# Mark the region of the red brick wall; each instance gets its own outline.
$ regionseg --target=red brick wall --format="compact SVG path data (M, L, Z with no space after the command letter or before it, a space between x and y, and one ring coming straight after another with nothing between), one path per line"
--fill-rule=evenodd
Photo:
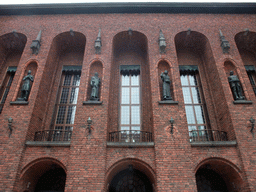
M179 14L117 14L93 15L80 14L74 15L4 16L0 16L0 23L4 24L0 29L0 37L11 32L14 26L19 34L23 34L28 38L19 61L18 56L7 65L18 65L17 71L3 110L0 116L0 138L1 144L0 151L1 157L0 162L0 191L13 191L14 184L18 192L25 184L19 181L25 167L29 167L30 163L37 159L44 158L53 158L61 162L67 170L66 191L103 191L106 184L107 174L117 162L127 159L136 159L144 162L152 168L155 175L157 191L196 191L196 184L195 175L197 168L202 161L209 158L216 157L223 159L228 163L235 165L243 181L244 191L255 191L256 169L256 146L255 139L251 133L249 119L255 118L256 98L251 88L238 47L246 48L250 41L243 46L235 41L235 35L247 28L256 32L255 15ZM141 64L143 121L144 128L153 132L154 138L154 148L137 148L107 147L107 136L109 132L117 130L119 117L118 105L119 97L119 65L127 65L136 63ZM237 140L237 146L225 147L191 147L188 132L178 65L187 65L198 64L210 120L211 127L229 132L229 137ZM74 129L70 147L25 147L25 140L32 140L35 131L49 129L51 124L61 72L62 65L82 65L82 71ZM9 105L10 101L14 101L18 95L18 91L27 63L33 60L37 61L38 67L31 92L28 105ZM158 65L161 60L167 61L171 68L169 72L173 85L173 96L178 105L158 105L161 94L159 86L159 70L163 69ZM232 94L228 83L224 64L227 60L232 62L236 69L244 89L246 99L252 101L252 104L233 104ZM102 80L101 89L101 97L102 105L83 105L82 102L88 98L90 78L95 70L99 71ZM30 46L40 30L42 30L42 38L41 47L38 55L33 55ZM229 54L223 54L220 45L219 30L220 28L231 46ZM158 48L159 28L163 31L167 44L166 53L161 55ZM95 55L94 44L99 28L101 28L102 42L102 51L100 55ZM192 29L191 36L195 39L189 40L184 36L182 47L177 50L177 45L181 39L176 35L182 32L186 33L188 28ZM127 44L130 40L127 31L130 26L133 31L131 45L134 51L126 51ZM7 121L9 117L13 117L13 133L9 139ZM88 135L86 119L90 116L92 120L92 134ZM169 121L172 116L174 120L174 134L169 133L170 125ZM1 59L0 85L2 82L3 72L6 67ZM191 46L191 42L193 48L200 54L192 54L185 46ZM100 61L103 65L98 68L91 65L95 61ZM75 31L75 36L71 36L69 32L70 27ZM0 58L7 58L5 52L1 51ZM255 48L247 48L252 52L256 53ZM193 33L200 33L200 35L193 37ZM254 36L249 36L254 44Z

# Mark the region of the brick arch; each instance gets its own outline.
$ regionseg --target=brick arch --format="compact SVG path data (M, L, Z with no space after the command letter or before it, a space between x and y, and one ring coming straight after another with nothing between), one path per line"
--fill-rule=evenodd
M143 173L147 176L154 187L154 191L156 191L156 176L155 172L151 166L145 162L141 160L133 158L126 158L128 159L123 159L116 162L111 166L108 169L105 176L105 187L104 185L105 191L108 187L108 185L114 177L115 175L124 170L130 167L128 166L131 165L132 165L134 169L136 169Z
M35 188L39 178L45 173L50 170L53 169L58 168L62 168L66 174L67 172L67 170L64 164L58 160L53 158L45 157L46 158L42 158L36 159L24 166L24 167L21 171L21 172L17 186L17 191L22 192L25 190L29 191L30 192L34 191Z
M118 100L120 91L120 66L125 65L140 65L140 79L143 84L140 88L141 94L141 111L140 109L141 116L141 120L140 124L142 129L140 130L151 132L153 131L153 120L151 91L150 72L148 56L148 41L147 37L142 33L137 31L133 31L130 35L128 30L117 33L113 38L112 55L111 67L110 71L109 104L108 112L109 116L108 123L108 133L118 131L119 127L119 104Z
M17 33L8 33L0 36L0 82L4 79L6 71L7 71L8 67L17 67L21 58L23 52L26 44L27 42L27 38L24 34L20 33L17 32Z
M247 191L248 187L248 185L242 171L234 164L228 160L227 160L223 158L215 157L210 157L212 158L207 158L198 163L194 170L195 176L198 171L203 169L208 170L214 171L215 172L225 181L228 191L233 192Z

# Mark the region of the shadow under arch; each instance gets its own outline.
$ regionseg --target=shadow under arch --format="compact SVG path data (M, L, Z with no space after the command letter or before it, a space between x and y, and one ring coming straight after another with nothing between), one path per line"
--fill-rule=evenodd
M121 176L130 171L135 171L139 174L143 176L142 177L149 181L151 186L152 192L154 191L155 192L156 190L156 178L154 170L151 167L151 166L144 162L138 159L132 158L126 158L128 159L123 159L117 162L111 166L108 170L106 174L105 187L106 191L109 192L109 187L113 184L111 183L116 176Z
M244 178L240 169L235 165L231 162L225 159L221 158L207 158L209 159L205 159L198 164L195 169L195 173L198 192L202 192L206 190L206 191L213 192L217 191L222 192L240 192L247 191L248 189L248 185Z
M179 67L183 69L180 71L184 77L192 76L191 75L193 72L192 66L196 66L197 70L196 73L199 84L201 83L201 87L202 97L201 102L204 107L202 115L205 120L204 124L207 133L206 136L206 140L219 141L217 140L230 141L235 140L235 135L231 120L230 113L227 103L222 81L214 57L210 43L207 37L203 34L199 32L195 31L185 31L178 33L175 37L175 43ZM205 138L200 138L200 135L196 133L194 137L194 132L190 130L190 137L191 141L196 140L202 140Z
M123 87L121 86L122 80L125 76L129 79L133 77L138 81L136 89L138 93L138 101L135 108L134 112L138 114L137 116L139 120L136 120L136 125L131 123L122 126L125 131L134 129L134 130L147 132L152 133L153 117L152 106L150 72L148 54L148 41L147 37L143 33L136 31L123 31L116 34L113 38L113 45L111 66L110 73L109 101L108 116L108 133L109 135L118 133L121 129L121 124L122 120L120 120L122 116L128 117L128 111L123 110L123 114L121 107L126 108L120 105L121 101ZM127 74L121 74L124 68ZM128 96L131 97L131 94ZM132 115L132 111L130 115ZM122 69L120 68L125 67Z
M53 129L53 117L57 111L53 109L55 107L52 101L56 101L57 97L58 89L55 88L59 85L62 74L63 74L62 69L63 66L83 66L83 61L86 43L86 38L84 34L74 31L72 34L68 31L59 34L53 38L51 45L43 71L42 77L40 82L33 112L28 131L26 140L34 141L35 137L35 133L39 131ZM46 105L42 105L43 102Z
M62 191L64 192L66 177L66 168L59 160L52 158L46 158L48 157L44 158L37 159L29 163L22 169L19 181L17 186L19 190L20 191L35 192L39 191L41 192L51 190L52 192L56 191L57 192Z

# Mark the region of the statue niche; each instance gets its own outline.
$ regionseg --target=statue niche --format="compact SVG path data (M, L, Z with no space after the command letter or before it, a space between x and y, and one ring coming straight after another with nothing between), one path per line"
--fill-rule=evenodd
M230 76L228 78L229 83L231 88L234 99L235 100L244 100L245 98L242 93L242 89L239 78L236 75L235 76L233 71L230 71Z
M162 94L163 100L172 100L170 88L171 81L169 76L168 75L168 71L166 70L163 72L162 72L160 76L162 80L163 84L163 96Z
M16 100L19 101L28 101L28 99L32 85L32 83L34 80L33 76L31 74L31 70L29 70L27 75L23 78L23 82L21 90L20 97Z
M96 72L94 76L92 76L90 84L91 86L91 93L90 100L93 101L99 101L99 92L100 78L98 77L98 73Z

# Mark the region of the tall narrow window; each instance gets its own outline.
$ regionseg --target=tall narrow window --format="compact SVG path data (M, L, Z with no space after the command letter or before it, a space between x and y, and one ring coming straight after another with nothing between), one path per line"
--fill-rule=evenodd
M256 96L256 76L255 67L251 65L249 66L245 66L248 76L254 92Z
M140 133L141 127L141 115L140 87L140 66L121 66L121 90L120 113L120 129L122 133L122 140L133 142L139 140Z
M60 140L59 137L60 137L65 140L70 140L71 133L73 129L73 124L74 124L76 108L79 89L80 82L81 70L73 70L73 68L78 68L76 67L82 68L79 66L64 66L63 69L67 68L67 70L63 70L63 71L59 88L58 98L56 104L56 116L54 124L54 131L55 129L54 136L55 140Z
M9 67L7 71L7 73L4 80L2 85L3 85L0 90L0 113L1 113L5 102L11 86L16 70L17 67Z
M203 97L202 90L199 77L198 70L197 66L180 66L180 75L184 101L187 120L189 133L190 137L190 141L197 140L208 140L209 136L208 134L206 118L205 119L206 114L206 110L205 103Z

